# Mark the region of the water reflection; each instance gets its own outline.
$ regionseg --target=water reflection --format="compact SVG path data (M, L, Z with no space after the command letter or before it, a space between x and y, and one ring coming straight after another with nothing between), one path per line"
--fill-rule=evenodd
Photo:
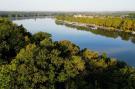
M120 32L116 31L118 32L114 31L109 31L101 29L94 30L84 27L74 26L62 23L56 20L55 23L58 25L64 25L68 27L75 28L79 30L91 31L89 32L93 33L94 33L94 34L103 36L113 38L115 39L119 37L123 40L126 41L130 41L135 44L135 35L134 35L130 33L122 32Z
M135 66L135 59L134 61L135 55L135 38L134 36L129 34L130 33L112 32L111 32L103 30L93 30L87 29L83 27L73 27L66 25L66 26L62 24L56 22L55 19L49 18L37 18L36 20L34 19L30 19L14 20L15 23L19 25L23 24L24 27L30 32L34 34L35 33L40 31L47 32L51 34L52 34L52 38L54 41L65 40L69 40L78 45L81 49L86 48L88 48L92 50L96 51L100 53L105 52L111 57L113 57L124 61L131 65Z

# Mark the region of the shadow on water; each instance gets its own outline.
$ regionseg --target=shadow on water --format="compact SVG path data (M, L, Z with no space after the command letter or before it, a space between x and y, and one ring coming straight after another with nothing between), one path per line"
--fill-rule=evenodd
M77 28L75 29L80 30L89 31L94 34L103 36L116 39L116 38L120 37L122 40L126 41L130 41L135 44L135 35L133 35L130 33L123 32L113 31L109 31L102 29L93 30L89 28L85 27L78 26L74 26L67 24L62 23L56 20L55 23L58 25L64 25L71 28Z

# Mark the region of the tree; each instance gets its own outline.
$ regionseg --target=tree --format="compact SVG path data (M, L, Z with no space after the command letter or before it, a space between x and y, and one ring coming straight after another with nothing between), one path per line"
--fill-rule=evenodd
M4 27L8 28L9 23L10 22L6 22L4 23L8 23L8 25L3 26L3 24L1 27L6 29L0 30L1 34L0 41L2 42L0 47L1 53L4 56L8 56L2 53L11 52L7 49L16 49L16 45L19 46L19 49L15 50L16 56L15 54L14 58L10 57L11 61L10 63L0 64L0 89L135 89L135 68L128 66L125 62L119 61L115 59L107 57L105 53L101 55L95 52L88 49L84 49L80 50L78 46L77 46L71 42L66 40L57 42L52 41L51 36L46 33L41 32L34 35L31 35L25 31L25 29L21 26L15 26L15 28L11 30L8 30ZM12 38L14 41L16 36L18 36L19 40L19 42L17 39L17 43L11 40ZM83 18L78 21L83 21ZM0 54L0 59L4 58L3 57L2 58ZM70 19L72 18L67 18ZM14 30L17 29L19 30ZM11 38L6 38L9 37Z
M20 50L22 48L30 42L28 40L31 36L31 34L26 31L25 28L23 28L22 24L21 26L17 26L13 24L9 21L5 20L1 20L0 27L0 58L4 60L2 61L9 62L10 62L12 58L16 56L16 55ZM26 39L27 36L27 41Z
M32 37L33 42L37 42L35 43L37 44L41 43L39 42L45 39L50 39L51 38L51 34L43 32L39 32L35 34L32 36Z
M60 48L58 49L62 51L62 54L60 54L64 57L69 57L73 55L78 54L79 50L79 47L69 41L65 40L61 41L59 41L57 45L58 48Z

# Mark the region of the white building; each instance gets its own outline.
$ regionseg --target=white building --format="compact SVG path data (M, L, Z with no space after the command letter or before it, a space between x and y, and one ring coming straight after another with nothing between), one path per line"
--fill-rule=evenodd
M86 18L84 17L90 18L94 18L94 16L90 16L78 14L79 15L75 15L73 16L77 18L78 17L83 17Z

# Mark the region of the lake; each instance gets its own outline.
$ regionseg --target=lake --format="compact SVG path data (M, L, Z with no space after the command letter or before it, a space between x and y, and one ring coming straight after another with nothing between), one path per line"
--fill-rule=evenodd
M60 24L56 22L54 18L36 18L34 19L24 19L14 20L13 22L19 25L21 25L21 24L30 32L34 34L35 33L40 31L44 32L48 32L48 33L52 34L52 38L54 41L65 40L69 40L76 44L76 45L80 46L81 49L86 48L88 48L94 51L101 53L105 52L110 57L116 58L123 61L127 62L129 65L134 66L135 66L135 36L131 36L131 35L125 33L113 32L109 32L102 30L97 30L85 31L85 28L81 29L80 28L72 27Z

